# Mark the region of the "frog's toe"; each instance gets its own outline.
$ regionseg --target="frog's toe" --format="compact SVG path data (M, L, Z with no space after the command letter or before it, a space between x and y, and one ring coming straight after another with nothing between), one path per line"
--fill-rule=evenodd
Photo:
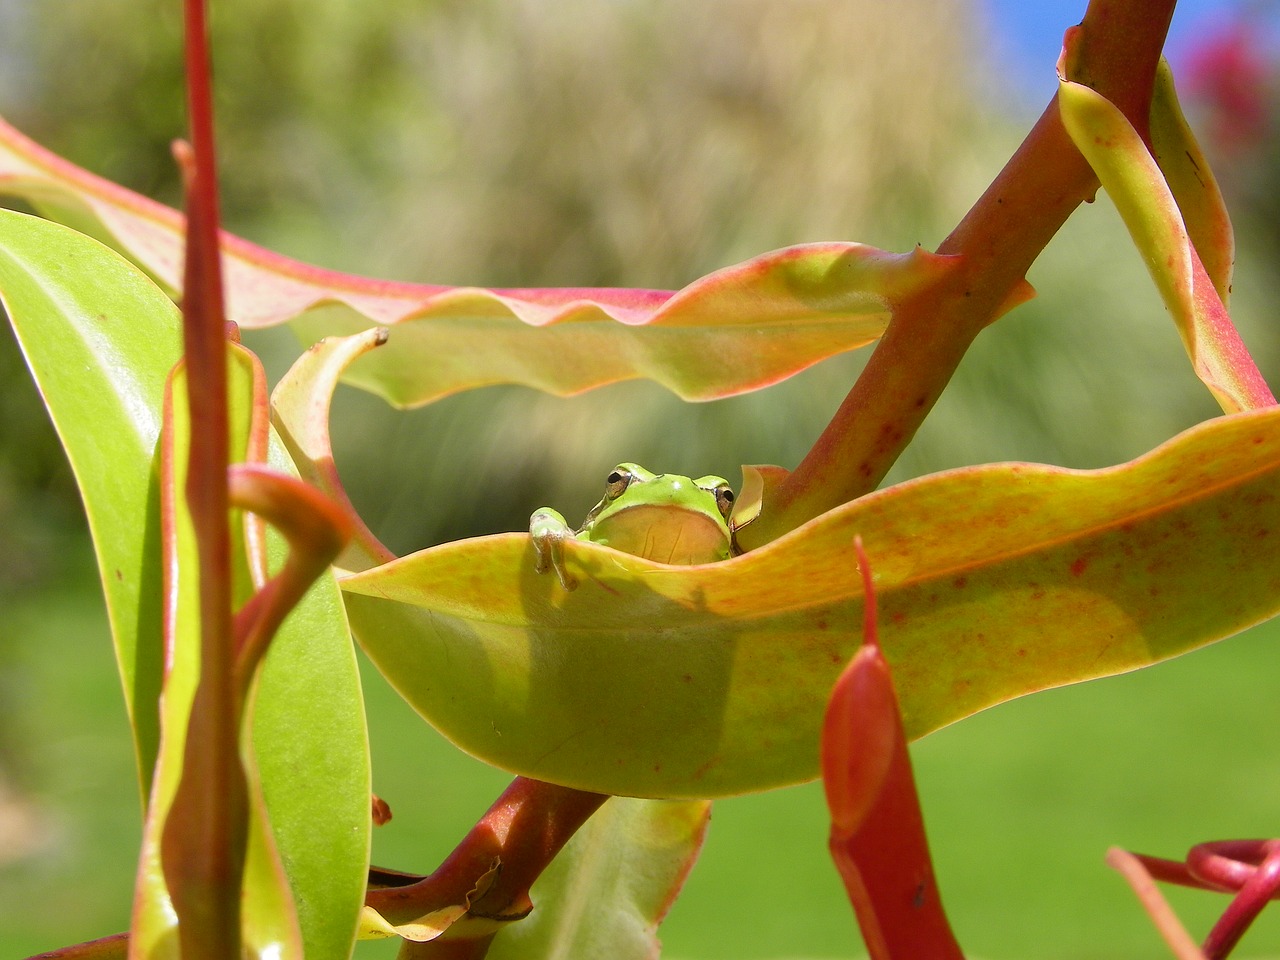
M573 590L577 584L576 579L569 575L565 566L564 553L564 540L571 538L573 534L559 513L550 508L542 508L532 515L530 525L530 534L535 553L535 569L537 573L544 574L553 568L561 584L567 590Z
M545 544L545 549L538 550L536 569L539 573L546 573L548 569L554 569L556 575L563 588L568 591L576 588L577 580L567 571L564 556L563 540L555 539Z

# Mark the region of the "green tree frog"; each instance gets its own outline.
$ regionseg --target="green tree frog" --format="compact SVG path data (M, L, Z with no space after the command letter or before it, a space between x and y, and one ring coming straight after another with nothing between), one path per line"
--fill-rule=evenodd
M588 514L580 528L573 530L558 511L548 507L540 508L531 516L530 531L536 554L536 570L542 574L553 568L565 590L575 589L576 581L565 569L563 544L566 539L586 540L648 559L671 564L699 564L727 559L733 552L731 531L728 522L735 496L726 479L707 475L696 480L673 474L654 474L634 463L621 463L607 475L604 497Z

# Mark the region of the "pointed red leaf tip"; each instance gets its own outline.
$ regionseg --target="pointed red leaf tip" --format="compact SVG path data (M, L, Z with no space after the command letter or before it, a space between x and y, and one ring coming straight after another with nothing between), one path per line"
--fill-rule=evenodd
M822 767L824 784L834 829L850 833L857 829L878 793L888 771L895 747L895 739L902 737L898 706L887 664L878 645L876 601L870 569L862 542L859 535L853 543L864 588L864 643L837 680L827 708L822 739Z
M821 749L824 784L832 819L829 847L845 885L872 960L904 960L927 957L939 960L963 960L963 955L950 930L935 881L891 672L878 645L875 594L868 561L859 536L854 543L864 587L864 644L836 682L825 716Z

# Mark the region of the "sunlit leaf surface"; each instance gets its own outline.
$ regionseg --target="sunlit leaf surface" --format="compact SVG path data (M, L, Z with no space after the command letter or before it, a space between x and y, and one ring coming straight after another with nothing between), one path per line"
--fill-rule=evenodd
M143 792L147 793L158 747L158 702L162 664L157 446L165 378L181 352L178 310L149 281L117 256L66 228L8 211L0 211L0 296L79 483L98 558L119 668L133 729Z
M990 705L1042 688L1133 669L1231 634L1280 611L1280 409L1210 420L1131 464L1089 473L1031 464L990 465L940 474L892 487L836 509L755 551L719 564L667 567L584 542L567 543L568 569L581 585L566 593L554 577L537 575L528 536L513 534L457 542L427 550L344 580L351 620L371 658L412 705L459 746L505 769L589 790L639 796L718 796L807 780L817 776L819 730L828 692L861 639L861 589L848 574L853 536L860 533L875 564L883 647L892 666L909 737L917 737Z

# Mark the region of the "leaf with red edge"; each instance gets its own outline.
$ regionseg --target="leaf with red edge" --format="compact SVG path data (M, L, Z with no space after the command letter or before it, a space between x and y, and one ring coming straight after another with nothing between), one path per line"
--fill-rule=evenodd
M1280 611L1280 408L1208 421L1132 463L1090 473L1032 464L998 464L947 472L888 488L837 508L754 551L706 566L666 566L581 540L565 542L565 563L578 588L565 593L554 576L538 575L528 535L510 534L443 544L341 580L352 625L375 664L413 707L462 748L511 772L596 792L640 796L715 797L815 778L822 713L837 675L859 645L862 592L844 573L850 541L860 533L876 561L886 643L909 736L915 737L1009 698L1057 685L1134 669L1232 634Z
M1160 167L1123 113L1094 89L1068 79L1076 34L1068 32L1060 73L1058 104L1065 128L1098 177L1122 217L1176 325L1196 372L1226 413L1254 409L1276 402L1231 320L1213 282L1222 282L1222 225L1203 210L1213 208L1212 200L1187 207L1196 211L1196 223L1219 276L1211 279L1193 243L1179 207ZM1185 176L1179 173L1177 183L1185 186Z
M307 342L382 324L396 327L389 346L353 368L348 380L401 405L419 405L453 392L496 383L519 383L563 395L630 378L650 377L688 400L707 400L768 386L832 355L864 345L881 335L896 302L958 269L958 262L922 251L896 255L855 243L808 244L775 251L699 278L679 292L589 288L489 290L396 283L341 274L304 265L224 233L223 246L228 316L246 328L289 322ZM48 216L66 221L121 250L172 292L179 288L183 220L178 213L93 175L48 152L0 120L0 192L25 198ZM1021 288L1009 308L1029 295Z
M825 714L821 744L823 780L832 819L830 850L854 908L872 960L911 960L918 957L964 960L943 910L933 869L898 704L889 667L882 654L877 637L874 588L866 555L859 538L855 543L865 596L864 643L836 682Z

